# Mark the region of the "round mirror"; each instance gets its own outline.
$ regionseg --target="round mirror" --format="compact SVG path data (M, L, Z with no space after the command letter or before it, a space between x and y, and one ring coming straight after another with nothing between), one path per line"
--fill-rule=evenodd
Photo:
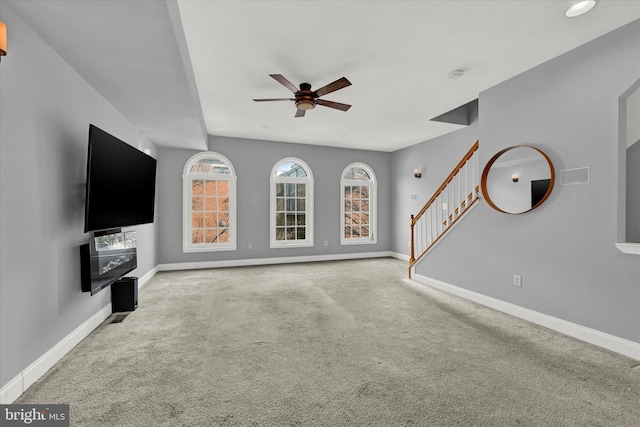
M542 204L549 196L553 188L555 177L554 169L551 161L545 153L534 147L521 145L507 148L497 153L489 161L482 172L481 186L484 197L489 205L500 212L512 214L519 214L531 211Z

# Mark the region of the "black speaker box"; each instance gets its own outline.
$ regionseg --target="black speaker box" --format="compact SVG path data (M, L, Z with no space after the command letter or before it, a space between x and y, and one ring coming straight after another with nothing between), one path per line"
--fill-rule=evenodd
M138 306L138 277L123 277L111 285L112 303L112 312L128 312L136 310Z

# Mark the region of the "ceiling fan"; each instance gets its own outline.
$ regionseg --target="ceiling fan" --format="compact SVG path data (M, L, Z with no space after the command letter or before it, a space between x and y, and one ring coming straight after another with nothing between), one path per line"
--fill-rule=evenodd
M320 99L319 97L351 85L351 83L344 77L341 78L316 90L311 90L311 85L308 83L300 83L300 89L295 87L292 83L283 76L279 74L270 74L271 77L293 92L295 97L291 98L259 99L252 99L257 102L272 101L294 101L297 108L296 117L304 117L306 110L314 109L316 105L319 105L344 111L347 111L351 105Z

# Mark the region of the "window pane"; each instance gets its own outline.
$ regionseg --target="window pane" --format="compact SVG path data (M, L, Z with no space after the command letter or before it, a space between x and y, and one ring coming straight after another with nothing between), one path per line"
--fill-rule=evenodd
M306 237L306 228L304 227L298 227L297 230L297 239L300 240L304 240Z
M351 200L345 199L345 212L347 212L351 211L352 207L352 203Z
M192 195L202 195L204 192L204 181L198 180L193 180L192 183Z
M352 223L352 214L350 213L345 213L345 225L351 225Z
M229 241L229 232L228 228L220 229L219 227L218 243L228 243Z
M228 212L224 212L222 213L218 213L217 218L219 228L220 227L230 227L229 217L229 213Z
M286 186L286 196L289 197L294 197L296 192L296 184L292 183L287 183Z
M306 184L299 183L298 185L297 183L297 196L300 197L306 197Z
M286 202L286 210L289 212L295 212L296 210L296 200L294 199L287 199Z
M353 167L355 168L351 168L345 172L344 177L345 179L364 180L370 180L370 177L368 173L364 169L357 167Z
M193 213L192 216L192 228L202 228L204 225L204 215L201 213Z
M192 211L203 211L204 209L204 198L202 197L193 197L192 200Z
M366 199L370 198L369 197L369 187L367 186L364 186L360 187L361 198Z
M215 196L217 192L216 189L216 181L214 180L208 180L206 181L205 182L205 194L208 196Z
M203 243L204 241L204 230L200 229L194 229L196 228L192 229L192 243L197 244Z
M354 199L356 199L360 197L360 188L362 187L355 186L353 188L352 186L351 197Z
M212 228L210 229L205 229L205 243L215 243L217 242L218 230L217 228Z
M284 195L284 184L282 183L276 183L276 196L279 197L283 197Z
M361 217L361 224L364 225L368 225L369 223L369 214L363 213L362 213L360 217Z
M286 230L286 235L287 233L286 239L289 240L296 240L296 228L294 227L287 227Z
M352 236L355 237L360 237L360 227L356 226L353 226L352 229Z
M351 210L354 212L356 212L360 211L360 201L358 200L353 200L351 204L352 206Z
M276 240L285 240L285 228L283 227L277 227L276 230Z
M280 164L275 173L276 176L291 177L306 177L307 175L303 167L297 163L291 162Z
M351 238L351 227L349 226L345 226L344 233L344 237L347 238Z
M287 214L286 217L286 225L289 226L295 225L296 221L295 214Z
M297 211L300 212L305 212L306 200L304 199L297 199Z
M297 225L306 225L306 215L304 214L298 214L297 217Z
M280 211L280 212L284 211L284 199L282 198L277 198L276 201L276 211Z
M217 215L214 213L206 213L205 216L205 227L216 227L217 225Z
M229 182L227 181L217 181L217 194L220 198L220 196L227 197L229 196Z
M369 237L369 227L367 226L363 226L361 229L361 237Z
M207 197L205 201L205 209L208 211L215 211L217 207L217 198L213 197Z
M230 174L230 169L222 160L212 156L198 161L190 168L190 172L199 173Z
M284 226L285 224L285 217L284 213L276 213L276 226Z
M218 198L218 211L228 211L229 209L229 199L227 198Z

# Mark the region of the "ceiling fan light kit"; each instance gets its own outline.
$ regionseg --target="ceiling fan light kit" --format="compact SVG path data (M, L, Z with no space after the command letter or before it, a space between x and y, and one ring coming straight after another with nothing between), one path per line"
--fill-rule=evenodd
M343 77L314 91L311 88L311 84L307 83L301 83L299 89L295 87L292 83L283 76L279 74L270 74L270 76L293 92L295 97L291 98L261 99L253 99L257 102L272 101L294 101L297 108L295 117L303 117L308 110L314 109L316 105L319 105L343 111L347 111L351 105L320 99L319 97L351 85L348 79Z

